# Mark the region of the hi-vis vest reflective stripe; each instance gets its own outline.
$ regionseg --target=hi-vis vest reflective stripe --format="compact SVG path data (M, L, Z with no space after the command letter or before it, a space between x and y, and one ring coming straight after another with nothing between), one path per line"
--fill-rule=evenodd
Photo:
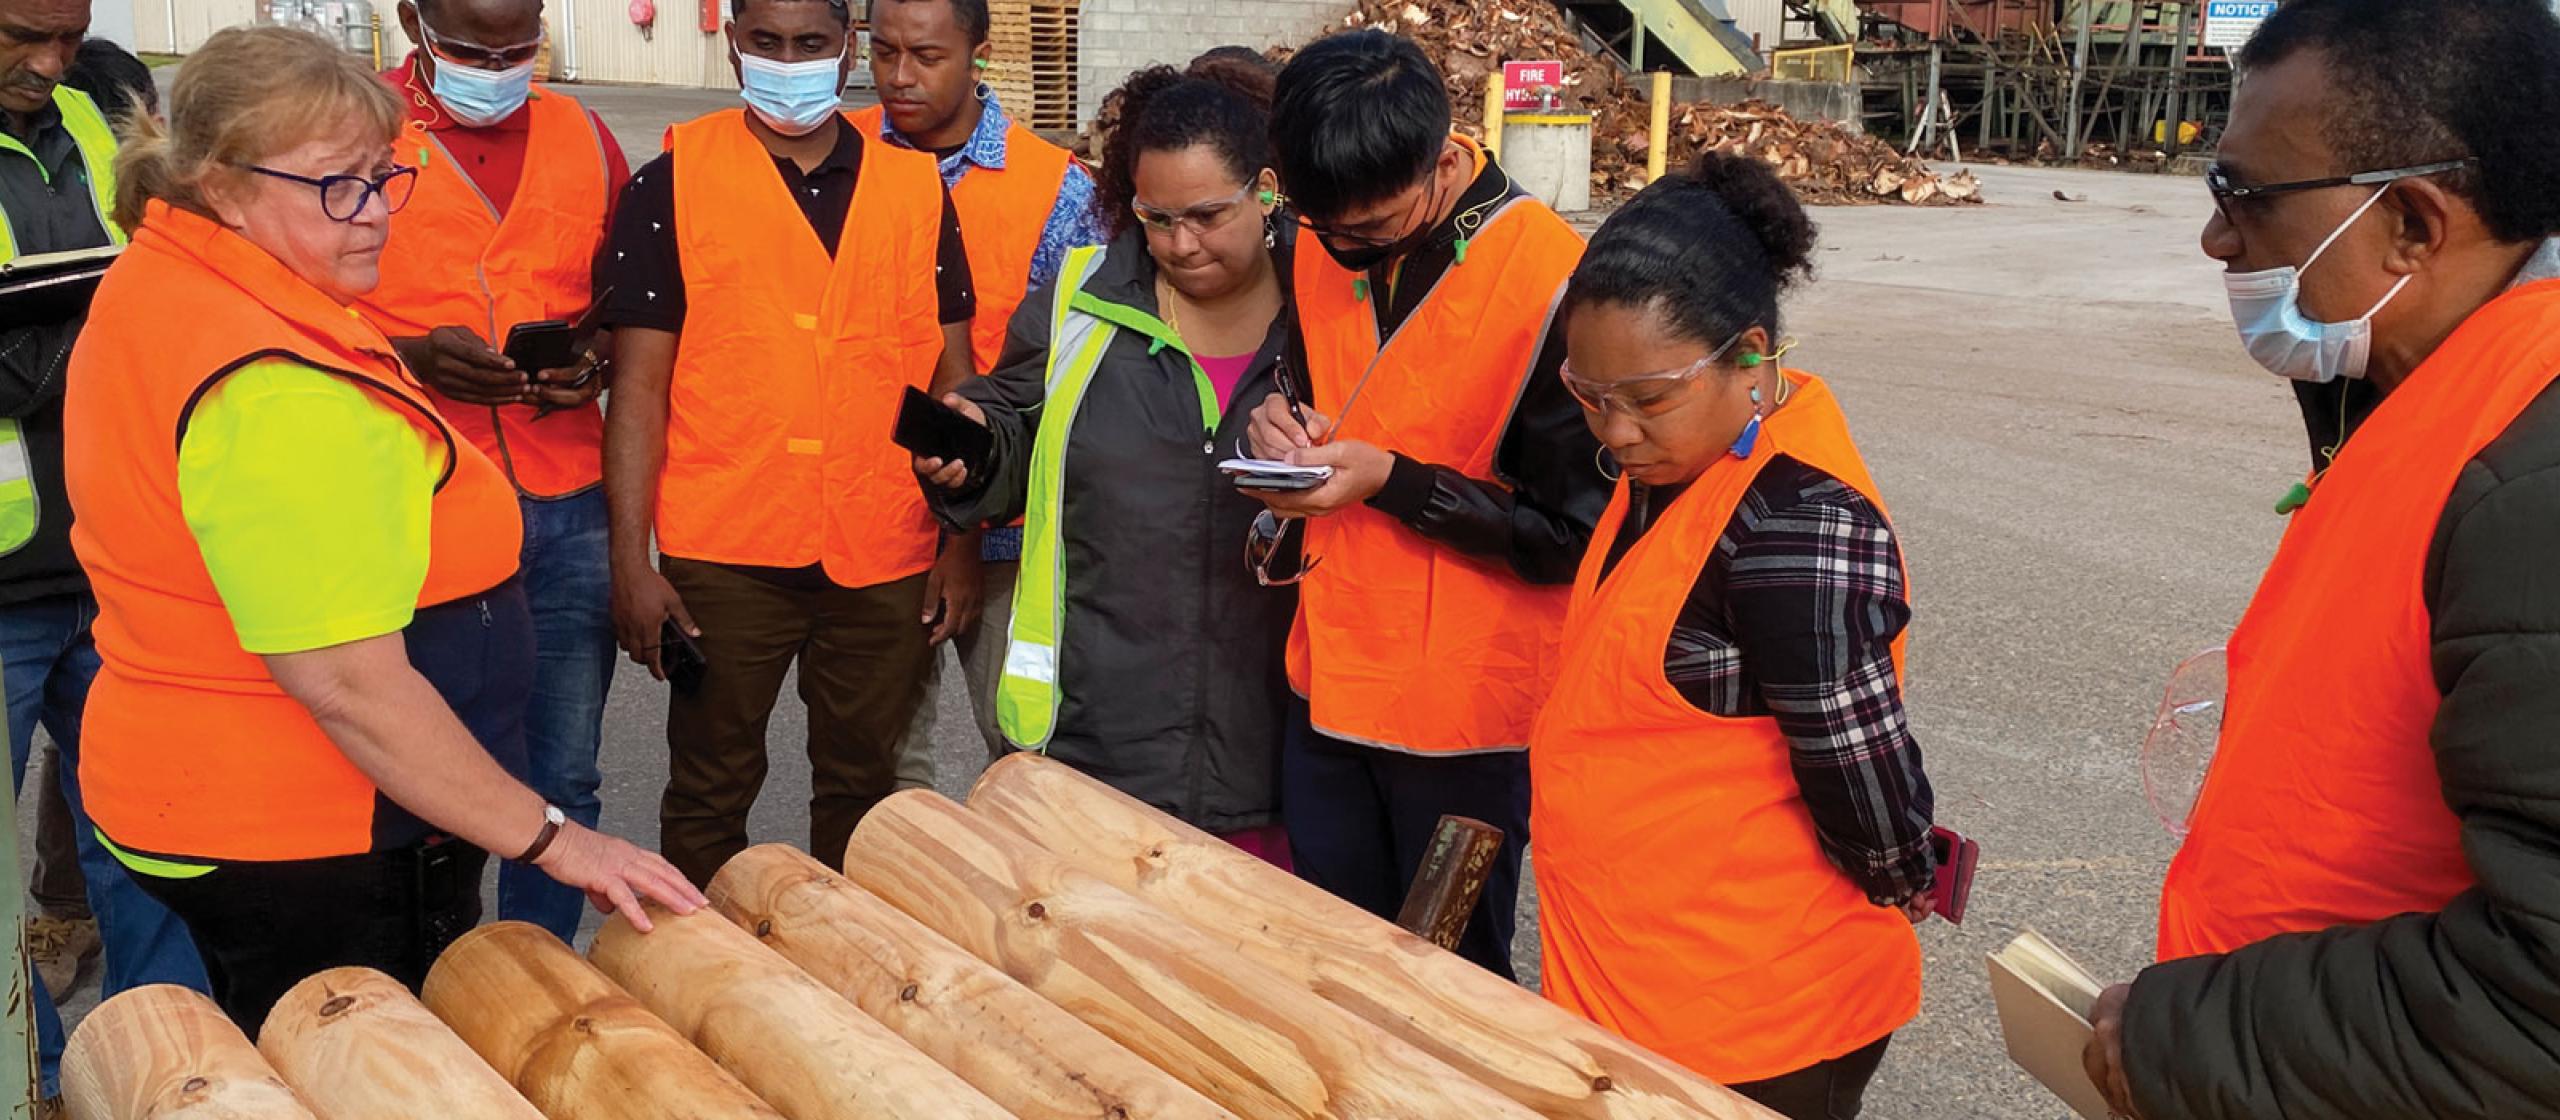
M1875 906L1824 854L1791 767L1789 745L1773 717L1723 718L1700 712L1667 680L1663 659L1680 610L1752 480L1780 453L1822 470L1882 506L1832 395L1818 378L1788 370L1794 396L1769 420L1750 460L1720 456L1602 580L1599 574L1627 516L1630 492L1623 482L1597 528L1575 584L1561 676L1536 725L1529 756L1533 802L1530 831L1540 888L1544 991L1552 1000L1723 1084L1764 1079L1853 1051L1906 1023L1920 1006L1921 954L1911 925L1898 911Z
M577 320L591 303L591 277L613 197L604 146L588 111L573 98L538 87L529 103L528 159L504 219L434 132L410 120L395 144L402 159L420 168L415 194L394 223L382 256L380 284L357 305L391 337L416 337L442 326L466 326L499 347L513 325L542 320ZM530 405L467 406L429 391L447 421L502 468L521 493L557 498L592 487L601 481L602 412L595 402L541 416Z
M65 404L66 478L79 515L70 536L99 601L96 639L102 663L83 719L80 784L98 829L129 855L202 861L306 859L366 852L373 846L378 791L300 703L284 692L260 658L245 651L180 506L177 463L188 417L203 394L235 370L272 359L297 363L345 378L412 425L445 460L429 521L429 563L416 605L433 606L487 591L515 572L522 538L517 496L493 463L446 427L375 326L298 277L275 258L207 218L151 203L136 242L104 277L93 305L93 323L188 323L187 330L90 330L73 354Z
M111 125L87 94L65 85L56 85L53 98L66 128L76 143L101 227L114 245L126 244L126 234L112 219L116 183L113 167L117 146ZM18 419L0 417L0 556L23 548L34 536L41 514L32 474L32 465ZM0 264L17 258L19 250L5 210L0 210ZM16 139L0 133L0 147L33 157Z
M1065 586L1063 528L1065 453L1081 403L1106 350L1124 328L1147 337L1151 354L1172 348L1188 361L1201 408L1205 453L1224 412L1211 380L1168 325L1145 311L1103 300L1082 288L1106 258L1106 248L1095 246L1071 250L1052 289L1051 331L1040 417L1030 465L1022 558L1008 635L1008 646L996 702L999 725L1008 740L1029 749L1044 750L1054 734L1060 699L1060 655L1064 626Z
M1529 585L1497 560L1461 554L1362 504L1305 522L1305 555L1322 558L1300 585L1299 613L1289 639L1287 670L1291 686L1309 701L1314 727L1335 738L1421 753L1519 749L1556 673L1567 589ZM1293 283L1315 409L1337 418L1339 438L1360 440L1489 479L1502 432L1540 350L1555 305L1583 247L1581 237L1544 205L1523 197L1505 204L1477 229L1461 262L1452 265L1391 337L1382 341L1368 292L1310 236L1298 238Z
M2435 675L2425 584L2429 551L2461 470L2560 376L2560 280L2509 291L2472 315L2359 426L2290 525L2229 646L2228 704L2215 758L2163 888L2158 949L2161 960L2228 951L2276 935L2365 923L2402 913L2438 911L2477 881L2463 850L2459 819L2446 803L2431 734L2443 696Z
M944 191L932 155L867 142L837 255L831 258L739 108L719 112L671 128L676 238L689 298L670 387L666 459L659 490L656 532L664 554L708 562L795 568L818 563L839 587L869 587L922 574L933 564L939 537L911 468L912 456L889 440L902 390L930 387L943 349L934 274Z
M977 306L970 330L974 371L991 372L1001 354L1011 317L1028 294L1031 264L1074 157L1064 149L1041 138L1016 120L1008 123L1005 164L1001 172L971 165L949 189L961 227ZM875 106L856 111L852 117L867 139L881 137L885 111Z

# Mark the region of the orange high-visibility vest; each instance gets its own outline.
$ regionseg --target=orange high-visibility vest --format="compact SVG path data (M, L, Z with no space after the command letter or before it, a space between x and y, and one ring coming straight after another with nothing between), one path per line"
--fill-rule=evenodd
M1721 1083L1761 1080L1855 1051L1910 1021L1921 1003L1921 954L1911 924L1897 911L1876 906L1825 856L1790 764L1790 746L1773 717L1725 718L1700 712L1667 680L1664 659L1679 612L1749 485L1781 453L1838 478L1883 509L1833 396L1818 378L1788 370L1794 396L1768 420L1750 460L1722 457L1690 486L1602 580L1602 565L1628 514L1630 489L1622 484L1597 530L1574 587L1563 674L1537 723L1529 755L1533 795L1530 833L1541 896L1543 990L1552 1000Z
M943 348L934 277L944 193L931 155L867 141L839 252L832 261L739 108L714 113L670 129L677 243L687 290L687 310L674 367L656 526L663 553L701 561L783 567L818 564L841 587L866 587L910 577L932 566L938 537L911 470L911 455L889 439L903 388L929 389Z
M76 518L71 537L100 604L94 633L103 664L86 707L79 777L88 809L102 832L131 852L219 860L291 860L369 851L377 791L253 654L245 651L181 513L177 452L194 403L230 372L263 360L288 359L344 377L411 422L447 460L432 506L431 561L418 606L439 605L491 589L516 571L522 531L515 492L489 459L445 425L376 326L304 281L269 254L206 218L154 202L131 246L99 285L90 318L74 352L66 405L66 463ZM190 323L185 330L114 329L149 323Z
M2510 291L2474 314L2363 421L2294 518L2228 647L2228 701L2215 758L2163 887L2158 949L2162 960L2231 950L2276 935L2372 921L2403 913L2437 911L2477 881L2462 849L2459 822L2444 799L2430 732L2443 697L2433 670L2424 578L2431 543L2461 470L2560 375L2560 280Z
M1007 129L1005 167L1000 171L973 166L949 189L963 234L977 310L971 324L973 371L990 373L1001 354L1012 315L1027 295L1032 261L1074 158L1068 151L1039 137L1015 120ZM875 106L856 111L852 117L868 140L882 137L884 109Z
M1426 539L1382 512L1361 504L1305 523L1307 554L1320 560L1300 587L1300 607L1286 651L1289 682L1310 704L1314 727L1337 739L1427 753L1519 749L1555 675L1568 589L1529 585L1498 559L1467 556ZM1382 345L1369 298L1312 236L1298 238L1293 279L1315 408L1338 419L1337 435L1490 479L1499 440L1536 358L1553 308L1581 252L1583 239L1542 203L1516 198L1489 217L1423 302Z
M504 220L434 133L411 120L395 143L401 159L419 168L414 195L395 220L381 263L381 283L357 305L389 336L417 338L440 326L467 326L497 348L515 324L546 320L576 321L590 306L593 263L606 231L613 190L604 148L586 109L568 96L540 88L528 103L531 119L522 178ZM431 398L454 428L501 466L519 490L535 497L562 496L592 487L601 481L602 410L593 402L536 418L534 406L469 406L431 391Z

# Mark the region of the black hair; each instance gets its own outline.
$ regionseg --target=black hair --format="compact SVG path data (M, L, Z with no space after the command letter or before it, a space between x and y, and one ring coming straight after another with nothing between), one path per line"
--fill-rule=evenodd
M951 7L955 22L972 48L987 43L990 34L991 18L988 0L947 0ZM879 2L932 2L932 0L872 0L875 8Z
M1181 72L1160 65L1136 72L1119 88L1120 117L1106 142L1097 185L1098 205L1115 236L1133 221L1134 180L1136 159L1144 153L1178 151L1200 145L1212 146L1238 180L1248 180L1271 165L1269 134L1273 76L1268 68L1228 59L1203 59Z
M2312 51L2325 63L2332 104L2322 129L2344 175L2470 157L2476 165L2435 179L2471 203L2492 235L2509 243L2534 241L2560 234L2560 19L2544 0L2294 0L2278 7L2237 57L2243 73Z
M1795 195L1762 160L1738 154L1707 152L1686 171L1650 185L1608 219L1591 239L1568 285L1562 308L1565 316L1588 304L1652 308L1672 335L1715 348L1757 325L1774 337L1780 332L1779 300L1781 293L1811 276L1816 229Z
M1213 63L1238 63L1248 65L1274 75L1279 72L1279 66L1262 52L1251 47L1237 44L1228 44L1211 48L1195 56L1188 65L1194 69Z
M838 18L839 22L848 28L852 26L853 19L849 0L761 0L766 3L801 2L821 2ZM750 5L758 0L731 0L732 17L743 17Z
M1359 206L1392 197L1424 179L1443 150L1451 128L1451 103L1441 75L1421 49L1409 40L1372 29L1345 32L1316 40L1293 56L1279 74L1274 98L1272 144L1280 177L1295 209L1315 219L1331 219Z
M133 54L104 38L88 38L82 42L72 66L63 74L62 83L89 95L110 120L124 120L138 114L156 114L159 103L158 90L151 69Z

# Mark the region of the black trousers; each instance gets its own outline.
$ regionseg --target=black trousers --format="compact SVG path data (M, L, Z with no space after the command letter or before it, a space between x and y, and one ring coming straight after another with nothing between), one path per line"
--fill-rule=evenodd
M343 965L376 968L417 991L438 954L481 919L480 882L487 854L461 841L444 839L387 851L309 860L226 863L199 877L184 879L137 875L133 878L184 921L203 957L215 1001L254 1041L269 1012L285 992L310 975Z
M1296 870L1303 879L1390 922L1396 918L1442 814L1472 817L1501 829L1506 837L1457 949L1459 955L1507 979L1517 980L1511 958L1530 805L1530 787L1526 755L1519 751L1447 755L1411 754L1337 740L1312 729L1306 702L1294 700L1281 758L1282 810Z
M1792 1120L1855 1120L1861 1113L1864 1092L1878 1069L1891 1039L1889 1035L1857 1051L1773 1078L1728 1086L1735 1092Z

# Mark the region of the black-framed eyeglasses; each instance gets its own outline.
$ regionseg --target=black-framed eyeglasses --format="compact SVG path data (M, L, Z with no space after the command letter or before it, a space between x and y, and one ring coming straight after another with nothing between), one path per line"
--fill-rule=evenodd
M383 199L386 215L403 209L413 193L417 168L399 165L375 177L344 174L314 177L253 165L246 169L258 174L312 187L319 193L323 211L331 219L342 222L355 222L378 194Z
M547 31L537 33L533 40L502 47L492 48L449 39L421 21L420 30L432 50L447 61L474 68L496 70L511 69L534 62L547 38Z
M2465 158L2329 177L2262 185L2246 185L2233 182L2228 170L2217 163L2209 167L2205 175L2206 185L2216 204L2228 219L2230 203L2256 200L2275 195L2348 186L2378 186L2404 179L2456 171L2477 162L2475 157Z
M1295 224L1326 242L1346 250L1384 247L1396 243L1404 234L1382 236L1348 232L1293 210L1289 213ZM1422 184L1400 218L1389 228L1406 228L1412 226L1415 213L1422 210L1433 201L1435 182Z

